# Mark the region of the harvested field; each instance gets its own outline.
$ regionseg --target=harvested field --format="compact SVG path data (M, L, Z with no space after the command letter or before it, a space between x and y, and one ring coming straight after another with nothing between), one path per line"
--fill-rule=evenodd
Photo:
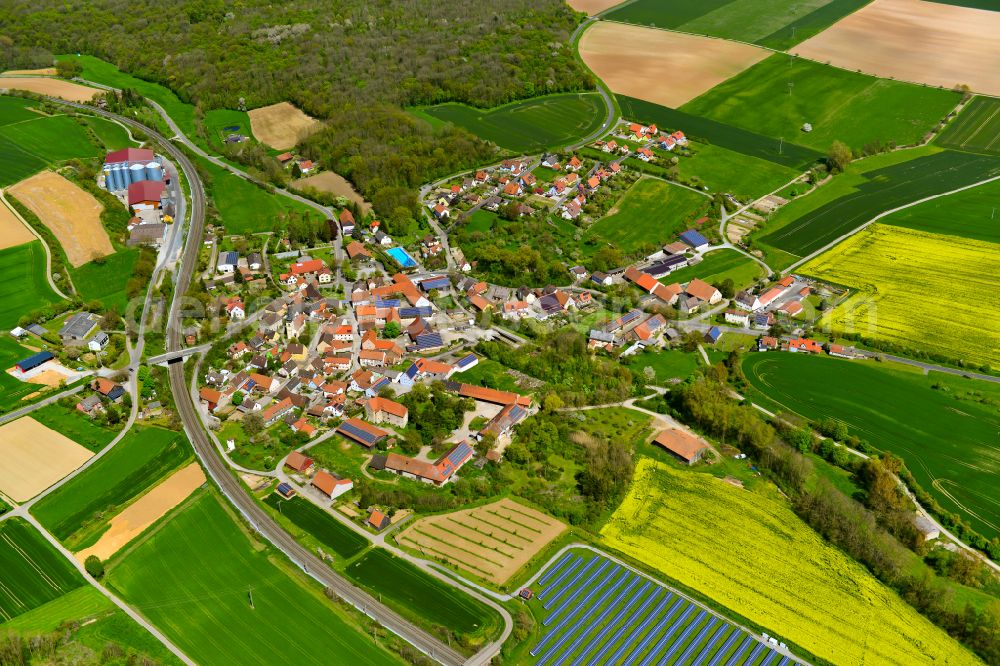
M540 512L508 499L475 508L421 519L400 534L399 542L434 558L501 586L565 530L563 523Z
M22 223L11 209L4 203L0 201L0 249L4 249L15 246L35 240L34 234Z
M317 174L293 181L292 186L300 189L308 187L348 199L359 204L366 215L370 211L371 205L356 191L351 183L337 173L330 171L324 171Z
M58 79L41 77L16 76L0 78L0 89L7 89L20 90L48 96L61 98L69 101L84 102L92 100L95 94L102 92L97 89Z
M11 186L8 191L35 214L53 233L61 244L72 267L76 268L95 259L109 255L115 252L100 219L103 207L93 196L57 173L50 171L45 171Z
M298 144L300 140L320 127L321 123L307 115L296 107L286 101L276 104L251 110L248 114L253 135L261 142L273 148L280 150L287 150Z
M206 481L205 476L200 464L193 462L170 476L109 521L109 528L94 545L76 553L76 558L83 563L89 555L95 555L103 561L111 556L188 497Z
M57 76L58 72L54 67L23 70L10 70L2 72L2 76Z
M684 104L768 56L768 51L745 44L636 26L600 22L587 29L579 41L579 50L585 64L615 92L673 108Z
M93 456L92 452L59 433L43 425L29 416L21 418L0 427L0 460L4 461L0 469L0 491L18 503L27 501L76 469Z
M795 47L794 53L822 62L883 77L947 87L966 84L974 91L1000 95L1000 42L996 37L1000 29L1000 13L918 0L876 0L840 21L827 30Z
M567 4L574 10L584 12L589 16L594 16L610 8L622 3L622 0L567 0Z

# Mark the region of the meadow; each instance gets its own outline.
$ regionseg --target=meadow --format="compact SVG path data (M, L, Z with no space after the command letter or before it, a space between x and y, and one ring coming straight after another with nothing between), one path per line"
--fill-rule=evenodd
M116 446L89 468L35 505L31 511L47 529L60 540L77 548L84 547L97 540L107 520L133 499L154 485L170 471L177 468L190 457L191 452L181 435L164 429L133 427Z
M820 324L836 332L856 332L867 338L897 343L910 348L923 349L946 356L1000 368L1000 327L996 327L996 296L1000 291L1000 274L996 269L997 245L965 238L930 233L886 225L874 224L802 266L800 273L854 288L857 292L821 318Z
M0 623L35 609L84 584L84 580L73 566L48 543L41 534L23 519L13 518L0 523L0 570L3 574L0 589Z
M596 131L605 119L606 113L604 103L599 93L566 93L540 97L513 103L491 109L480 109L457 103L450 103L416 109L418 117L428 116L434 120L459 126L507 150L518 152L537 152L548 148L557 149L562 148Z
M770 664L781 657L743 630L681 596L676 591L623 566L598 553L586 550L570 550L544 570L534 589L538 593L529 604L537 616L542 617L543 634L529 651L536 664L576 664L588 659L609 663L643 664L718 663Z
M104 118L93 116L89 116L85 118L86 124L97 136L106 149L109 151L127 147L131 147L139 145L130 139L128 132L122 125Z
M11 336L3 335L0 338L0 413L6 412L15 409L28 403L21 400L44 387L34 384L22 382L7 374L6 370L14 366L16 362L33 354L34 352L21 346Z
M950 122L937 138L935 143L943 147L966 151L1000 156L1000 99L983 97L977 97L970 101L958 116Z
M876 579L868 571L803 524L776 491L757 492L741 489L704 474L641 458L627 497L601 531L603 542L724 606L783 641L795 644L824 660L840 664L977 663L970 654Z
M728 193L744 201L753 200L777 189L799 176L799 172L791 168L760 159L755 158L714 145L692 142L689 146L692 150L692 157L681 158L676 168L682 181L689 181L694 179L709 192L719 192ZM641 163L631 158L625 163L631 167L642 169Z
M663 284L686 283L696 278L717 286L727 279L732 279L736 290L741 290L765 275L764 269L750 258L735 250L725 248L705 254L703 259L700 263L682 268L667 275L660 279Z
M994 406L1000 398L1000 387L986 382L936 373L929 376L882 364L794 354L750 354L743 359L743 370L754 390L753 400L773 409L795 413L812 421L830 417L847 424L850 434L866 440L874 447L901 457L920 485L947 510L958 514L989 539L1000 535L1000 506L997 502L1000 471L994 463L1000 450L995 434L1000 428L1000 418Z
M0 250L0 329L10 329L17 325L19 319L24 315L47 304L54 303L61 300L51 288L46 278L46 265L45 252L41 242L36 240L20 245Z
M97 157L101 152L91 139L84 125L71 117L63 115L46 116L28 109L37 108L37 104L26 104L20 99L0 95L0 187L9 186L47 167L75 158L86 158Z
M879 223L888 224L928 232L945 234L1000 244L1000 181L992 182L916 205L882 218Z
M110 443L118 433L118 429L111 429L101 426L74 408L68 408L58 403L48 405L31 413L32 418L46 426L68 437L77 443L96 453Z
M604 242L617 248L627 255L642 251L655 251L692 225L694 220L706 213L710 205L710 199L690 190L658 179L642 178L633 185L607 215L591 225L584 234L584 239Z
M673 379L684 379L694 373L700 364L699 355L692 353L685 352L678 350L667 350L655 352L646 351L628 357L626 363L633 371L638 372L641 376L647 366L653 370L653 379L650 383L661 386Z
M857 150L874 143L908 145L920 143L932 128L957 105L961 97L959 93L874 77L783 54L774 54L681 107L681 111L810 148L825 153L836 139ZM811 123L812 129L809 133L802 130L804 123Z
M641 25L647 25L756 43L776 49L786 48L817 33L865 4L866 0L706 0L699 2L689 2L685 0L637 0L607 14L605 19Z
M429 625L440 627L481 640L491 636L500 626L500 618L495 612L463 592L432 577L405 561L392 555L383 549L375 547L345 569L346 575L396 609Z
M952 151L939 151L931 146L874 156L851 164L845 172L811 194L796 199L779 210L763 229L763 235L754 239L764 248L773 247L793 255L804 257L818 250L884 212L931 196L944 193L1000 174L1000 159Z
M246 136L253 137L249 117L245 111L226 109L213 109L205 112L204 125L208 143L215 150L221 152L226 145L224 141L225 137L234 133ZM238 127L235 131L226 128Z
M822 157L823 153L796 143L793 139L798 139L800 134L790 132L781 139L781 135L771 136L682 110L674 109L618 94L617 99L624 118L645 123L654 123L662 130L682 130L688 137L747 156L764 160L799 171L804 170ZM684 105L683 110L711 93L711 91ZM722 83L715 90L728 83Z
M369 543L363 536L355 532L307 500L297 497L287 500L282 499L277 493L271 493L264 502L274 508L283 516L312 536L324 546L345 560L354 557L365 549Z
M403 663L364 633L315 587L268 548L252 540L214 492L202 493L112 562L105 581L131 603L143 609L144 615L199 664L227 666L231 664L260 663L330 664L333 654L338 662L358 665Z
M72 279L80 298L85 301L98 300L107 308L116 307L120 313L125 314L128 301L126 286L140 255L140 247L123 247L112 254L99 260L89 262L72 270Z

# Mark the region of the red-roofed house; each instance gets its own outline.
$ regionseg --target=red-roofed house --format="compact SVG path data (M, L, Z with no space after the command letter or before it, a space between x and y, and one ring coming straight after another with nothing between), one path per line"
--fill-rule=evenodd
M794 339L789 342L789 351L794 352L802 352L818 354L823 352L822 347L817 341L800 337L799 339Z
M312 467L313 463L312 459L297 451L292 451L287 457L285 461L285 466L293 470L301 473L305 473Z
M408 421L408 410L404 405L388 399L380 397L367 399L364 404L367 418L377 424L387 422L395 426L406 428Z
M353 488L353 482L348 479L342 479L337 477L324 470L317 472L312 481L311 485L324 494L334 500L338 497L349 491Z
M159 209L161 205L161 201L165 188L164 182L160 181L155 181L146 180L132 183L128 187L128 205L136 210L144 210Z

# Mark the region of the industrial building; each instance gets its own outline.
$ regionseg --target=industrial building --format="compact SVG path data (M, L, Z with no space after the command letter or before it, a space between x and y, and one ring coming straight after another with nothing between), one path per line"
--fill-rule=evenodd
M164 180L162 164L157 159L153 151L148 149L134 148L125 148L107 154L102 171L104 176L104 187L110 192L117 194L124 194L132 184L147 181L160 182Z

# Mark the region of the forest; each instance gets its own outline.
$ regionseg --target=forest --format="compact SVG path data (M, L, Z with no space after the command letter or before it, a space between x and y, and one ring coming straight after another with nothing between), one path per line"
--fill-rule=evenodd
M146 0L102 0L69 4L56 0L11 0L0 4L0 68L50 66L52 53L83 53L101 57L133 75L165 85L204 111L219 108L255 107L290 100L311 115L328 121L328 129L314 136L304 150L354 182L359 191L372 201L381 216L397 215L413 201L404 191L493 154L489 145L461 129L433 129L404 115L401 106L458 101L484 108L542 94L593 88L593 77L577 62L569 38L581 18L560 0L468 0L459 4L448 0L303 0L295 3L265 0L185 0L167 5Z

